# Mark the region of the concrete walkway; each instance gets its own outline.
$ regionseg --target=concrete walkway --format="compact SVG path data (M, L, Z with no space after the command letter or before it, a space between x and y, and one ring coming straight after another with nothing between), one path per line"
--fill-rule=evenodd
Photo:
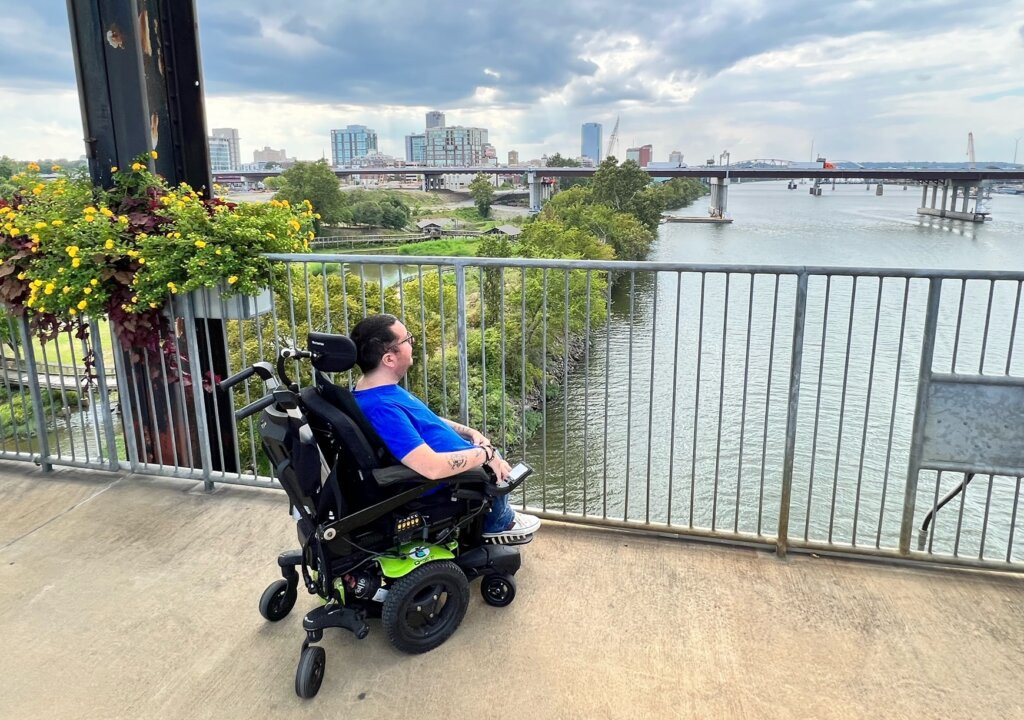
M6 720L37 718L373 718L487 718L529 720L556 718L1024 718L1024 582L1018 577L896 568L849 561L795 557L784 562L767 553L548 524L524 553L517 600L506 610L485 606L474 582L471 606L459 631L441 648L422 656L405 656L389 648L376 620L364 641L335 630L324 636L328 671L320 694L311 702L297 699L292 682L302 636L301 615L315 604L303 593L293 614L278 624L266 623L256 611L260 593L277 575L275 555L295 542L283 494L245 488L226 488L208 496L188 482L61 470L47 476L28 464L0 462L0 716Z

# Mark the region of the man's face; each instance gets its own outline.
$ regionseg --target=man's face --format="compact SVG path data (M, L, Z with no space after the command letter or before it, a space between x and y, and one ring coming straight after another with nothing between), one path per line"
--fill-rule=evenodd
M409 331L404 324L399 321L390 327L395 339L383 359L401 378L413 364L414 353L413 351L414 337Z

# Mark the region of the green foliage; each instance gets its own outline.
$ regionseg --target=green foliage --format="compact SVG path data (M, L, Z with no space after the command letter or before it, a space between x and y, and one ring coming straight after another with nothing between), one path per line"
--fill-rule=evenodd
M477 209L480 215L485 218L489 215L490 209L494 196L494 187L491 179L487 174L480 173L474 179L468 187Z
M402 229L408 225L412 212L400 193L383 190L372 191L356 190L342 193L342 201L349 218L348 222L369 226Z
M594 202L608 206L619 212L630 213L653 232L657 227L663 207L660 192L650 187L652 178L630 159L618 166L615 156L609 156L601 164L593 177L592 185Z
M308 199L314 210L324 224L343 224L351 221L351 214L345 206L338 178L324 159L314 162L298 162L279 176L279 186L275 199L297 205ZM315 230L319 234L319 222Z
M675 209L687 206L700 197L708 193L706 186L698 180L693 178L674 178L666 182L661 183L656 186L662 196L664 209Z
M37 431L32 401L27 389L20 391L14 389L0 388L0 440L14 437L25 438L37 436ZM77 412L80 397L78 392L71 390L62 391L54 389L40 388L44 419L70 411Z
M580 162L574 158L564 157L557 153L547 158L547 167L581 167ZM582 177L578 178L566 177L560 177L558 181L559 188L563 190L567 190L575 187L586 186L590 184L590 179Z

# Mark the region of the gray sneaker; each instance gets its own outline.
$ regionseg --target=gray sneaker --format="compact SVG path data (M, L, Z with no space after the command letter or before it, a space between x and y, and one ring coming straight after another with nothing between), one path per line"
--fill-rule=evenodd
M540 519L534 516L516 511L514 519L508 528L499 532L483 533L484 542L500 544L525 544L533 540L533 535L539 528L541 523Z

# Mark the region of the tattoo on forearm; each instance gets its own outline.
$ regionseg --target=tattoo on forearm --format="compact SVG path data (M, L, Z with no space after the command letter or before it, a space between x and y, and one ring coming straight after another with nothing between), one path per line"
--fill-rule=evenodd
M452 470L462 469L466 466L467 462L466 458L463 453L458 453L449 458L449 465Z

